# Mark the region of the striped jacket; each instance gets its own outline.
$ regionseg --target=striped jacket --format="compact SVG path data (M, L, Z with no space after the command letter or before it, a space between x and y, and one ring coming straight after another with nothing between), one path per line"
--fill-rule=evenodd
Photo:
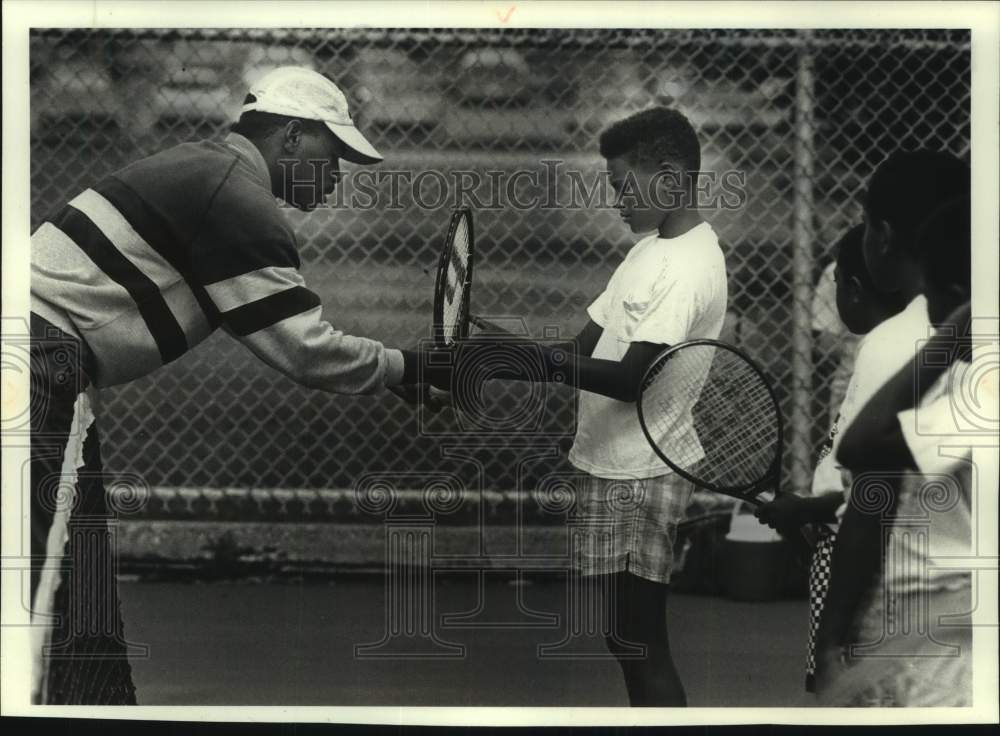
M94 356L94 384L101 388L137 379L178 358L220 326L240 340L260 359L302 384L336 393L369 393L382 389L396 363L378 341L342 334L321 318L320 298L304 285L294 234L272 195L267 164L254 145L243 137L232 133L223 144L210 142L183 144L129 165L76 197L32 234L31 310L84 341Z

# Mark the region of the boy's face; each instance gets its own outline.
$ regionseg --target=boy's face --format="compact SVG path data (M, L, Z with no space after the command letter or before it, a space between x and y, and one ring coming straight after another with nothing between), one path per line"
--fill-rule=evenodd
M888 292L897 290L900 286L897 265L893 256L894 250L892 246L891 228L888 223L873 215L866 206L864 210L864 227L863 251L865 263L872 280L878 289Z
M866 334L872 328L871 321L871 316L865 305L865 296L863 287L859 279L844 272L838 263L834 270L834 278L836 286L836 303L839 317L844 324L852 334L859 335Z
M632 232L637 234L658 230L669 215L669 211L656 206L656 200L660 200L660 205L666 201L667 195L661 193L659 196L652 195L650 187L654 184L655 171L648 171L631 163L624 157L607 158L607 169L615 197L615 205L624 221Z

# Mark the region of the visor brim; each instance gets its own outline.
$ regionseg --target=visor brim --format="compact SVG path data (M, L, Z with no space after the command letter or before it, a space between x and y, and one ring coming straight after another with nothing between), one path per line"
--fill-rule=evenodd
M380 162L384 158L353 125L338 124L324 121L328 128L345 144L346 150L342 156L344 160L354 163L363 164L371 164Z

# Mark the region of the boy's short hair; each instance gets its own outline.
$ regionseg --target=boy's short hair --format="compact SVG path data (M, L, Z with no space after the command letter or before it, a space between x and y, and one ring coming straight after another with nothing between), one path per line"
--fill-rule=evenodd
M290 120L299 119L305 130L318 130L326 125L321 121L309 120L271 113L253 110L242 113L238 121L232 124L230 131L252 140L257 140L268 137L276 130L285 126ZM244 100L244 104L256 101L256 97L249 93Z
M971 289L971 197L963 196L948 201L936 208L923 222L917 240L917 248L922 259L925 278L928 282L942 286L959 285L967 291Z
M879 165L871 179L866 196L865 207L871 215L889 223L908 247L913 248L919 227L927 213L944 202L969 194L971 183L970 166L951 154L939 151L920 150L894 153Z
M896 291L892 292L883 291L877 287L869 272L864 259L863 244L865 228L864 223L854 226L843 235L834 246L836 254L836 262L839 269L844 276L857 278L865 293L883 307L898 311L907 305L901 292Z
M695 131L689 120L679 111L664 107L656 107L632 115L611 125L602 132L599 139L600 155L607 159L625 157L634 165L645 165L658 169L664 161L679 164L687 173L700 171L701 159L700 144Z

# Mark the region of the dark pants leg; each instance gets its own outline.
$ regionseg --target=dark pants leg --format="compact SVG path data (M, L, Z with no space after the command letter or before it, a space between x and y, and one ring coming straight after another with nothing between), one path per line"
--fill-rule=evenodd
M607 638L608 649L616 656L622 669L631 706L682 707L687 705L685 692L670 652L666 615L668 586L639 577L627 572L611 574L604 589L611 592L612 618L615 634ZM636 656L634 646L640 645L644 650L643 656Z
M37 702L49 704L135 704L135 691L127 658L115 576L117 567L108 523L112 516L105 496L97 428L79 411L78 398L87 386L82 346L74 339L33 316L31 357L32 409L31 488L31 597L34 651L34 697Z

